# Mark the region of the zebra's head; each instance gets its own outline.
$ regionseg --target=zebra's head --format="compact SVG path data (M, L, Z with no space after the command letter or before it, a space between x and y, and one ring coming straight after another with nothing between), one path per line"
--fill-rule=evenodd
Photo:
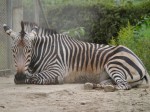
M17 73L16 72L15 79L17 80L21 80L26 77L25 76L25 75L31 60L32 46L32 39L33 41L36 36L36 33L37 27L34 28L30 31L32 32L26 32L24 27L24 23L22 21L21 24L21 31L19 32L15 32L11 29L5 24L3 26L4 30L12 39L12 46L11 48L14 60Z

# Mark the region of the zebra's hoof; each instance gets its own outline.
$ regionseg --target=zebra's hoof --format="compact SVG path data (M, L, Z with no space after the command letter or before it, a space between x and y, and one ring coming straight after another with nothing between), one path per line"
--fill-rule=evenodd
M99 90L103 89L101 85L99 84L93 84L93 89L98 90Z
M93 89L93 84L91 83L85 83L84 85L84 89L89 90Z
M107 85L104 87L104 91L107 92L114 92L115 91L115 87L111 85Z

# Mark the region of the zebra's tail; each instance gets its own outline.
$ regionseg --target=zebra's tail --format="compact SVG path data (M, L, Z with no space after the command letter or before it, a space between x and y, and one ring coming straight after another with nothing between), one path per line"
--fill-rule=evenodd
M141 88L146 88L150 87L150 76L146 70L145 76L142 78L143 81L141 85L138 86Z
M149 84L150 86L150 76L148 72L146 71L145 79L148 85Z

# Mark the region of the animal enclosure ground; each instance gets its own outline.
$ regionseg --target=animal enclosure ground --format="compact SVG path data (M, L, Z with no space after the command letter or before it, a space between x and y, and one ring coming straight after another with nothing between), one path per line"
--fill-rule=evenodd
M102 90L84 90L83 88L83 84L74 84L52 85L15 85L13 81L13 76L9 76L11 77L0 77L0 112L150 112L150 88L145 89L143 88L136 88L131 90L125 91L105 92Z

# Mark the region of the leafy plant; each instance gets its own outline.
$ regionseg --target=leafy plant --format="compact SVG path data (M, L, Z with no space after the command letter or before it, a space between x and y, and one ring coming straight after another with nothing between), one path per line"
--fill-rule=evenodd
M142 17L142 20L138 22L136 26L136 30L135 33L138 38L140 38L144 36L145 38L149 38L150 36L150 16L146 16Z
M121 29L118 34L118 35L117 39L112 38L110 42L111 44L116 45L120 44L126 46L131 49L134 53L138 55L143 62L146 67L150 73L150 58L148 58L150 54L150 36L149 34L150 30L150 26L149 21L150 23L149 19L150 19L149 17L148 19L146 19L139 21L137 25L136 26L132 26L128 21L128 25L126 27L122 28Z

